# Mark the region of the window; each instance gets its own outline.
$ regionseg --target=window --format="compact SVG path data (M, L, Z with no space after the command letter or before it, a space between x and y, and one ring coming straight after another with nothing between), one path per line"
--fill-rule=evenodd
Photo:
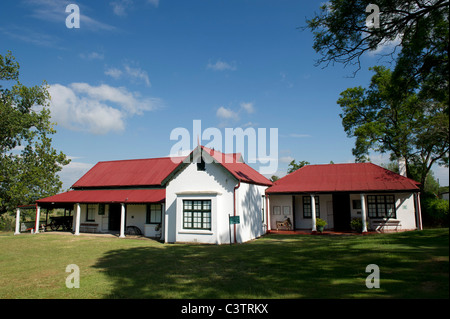
M211 200L183 200L183 229L194 229L211 230Z
M197 164L197 171L205 171L206 167L205 169L205 160L204 162L203 157L200 157L199 162Z
M303 199L303 217L306 218L310 218L312 217L312 213L311 196L304 196ZM320 217L320 211L319 196L315 196L315 200L316 216L317 218Z
M396 218L395 199L395 195L370 195L367 197L368 207L368 214L369 218Z
M162 215L162 205L160 204L148 204L147 207L146 224L159 224L161 223Z
M88 204L87 207L86 221L95 221L95 219L96 205Z

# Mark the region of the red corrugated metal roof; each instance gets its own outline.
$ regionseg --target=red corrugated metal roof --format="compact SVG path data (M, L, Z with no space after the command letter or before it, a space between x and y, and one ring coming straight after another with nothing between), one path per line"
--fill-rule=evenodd
M339 192L343 191L348 192L399 191L419 191L418 183L411 179L407 178L371 163L354 163L350 164L308 165L276 181L273 186L267 189L267 194L284 193L301 193L324 192Z
M264 176L242 161L242 157L240 153L227 154L202 146L202 149L210 155L228 171L238 180L246 183L262 185L271 186L272 182Z
M130 160L108 161L98 163L75 183L72 187L74 189L87 187L91 188L98 187L110 187L133 186L160 186L162 181L173 171L184 157L168 157L166 158L142 159Z
M38 200L37 203L162 203L165 199L165 189L123 189L119 190L115 189L113 190L75 190L66 192L42 199Z

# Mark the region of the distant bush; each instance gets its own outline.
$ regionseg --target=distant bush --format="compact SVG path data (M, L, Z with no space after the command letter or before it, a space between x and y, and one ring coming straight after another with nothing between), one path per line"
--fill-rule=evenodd
M10 231L14 230L15 226L15 218L11 216L7 213L3 213L5 214L0 215L0 231Z
M437 197L427 195L422 202L422 212L424 223L428 226L435 226L448 227L449 223L449 201L437 198Z

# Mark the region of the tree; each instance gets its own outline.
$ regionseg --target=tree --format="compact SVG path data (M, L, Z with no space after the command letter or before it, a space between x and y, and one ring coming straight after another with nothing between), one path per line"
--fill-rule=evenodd
M296 164L295 160L296 159L292 160L288 166L288 170L287 173L289 174L305 166L310 164L309 162L305 161L300 161L297 163Z
M392 72L386 68L378 66L371 69L376 73L371 80L370 86L366 89L361 87L350 88L341 93L341 97L337 102L342 109L341 117L343 126L348 136L356 138L353 153L358 161L365 161L370 150L391 154L391 160L406 159L407 172L412 164L418 171L419 180L424 188L427 176L433 164L438 164L448 166L449 142L449 116L445 105L430 98L426 99L421 93L411 89L399 88Z
M366 8L373 1L369 0L330 0L320 7L320 11L312 18L306 20L307 25L304 29L310 29L314 34L314 43L313 47L321 56L316 65L326 65L342 62L345 66L352 65L356 67L355 74L361 68L361 58L367 51L373 51L389 44L397 44L391 46L390 52L382 55L391 57L391 61L396 60L395 68L393 73L399 87L415 88L420 90L424 96L446 104L448 113L449 97L448 93L449 85L449 0L379 0L375 2L379 11L379 26L367 25L366 21L375 11L367 13Z
M19 64L9 51L5 56L0 55L0 83L11 84L7 87L0 86L0 215L21 204L29 204L40 198L56 194L61 188L62 184L57 173L70 162L62 152L58 152L52 147L50 135L55 133L54 124L50 122L49 97L45 81L41 86L26 87L19 82Z

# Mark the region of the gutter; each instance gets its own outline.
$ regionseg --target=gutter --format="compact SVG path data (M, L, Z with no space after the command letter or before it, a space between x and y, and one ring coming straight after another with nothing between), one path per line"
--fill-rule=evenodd
M236 216L236 191L240 186L242 181L238 180L238 186L237 184L234 188L233 198L234 204L234 209L233 216ZM236 243L236 224L234 224L234 243Z

